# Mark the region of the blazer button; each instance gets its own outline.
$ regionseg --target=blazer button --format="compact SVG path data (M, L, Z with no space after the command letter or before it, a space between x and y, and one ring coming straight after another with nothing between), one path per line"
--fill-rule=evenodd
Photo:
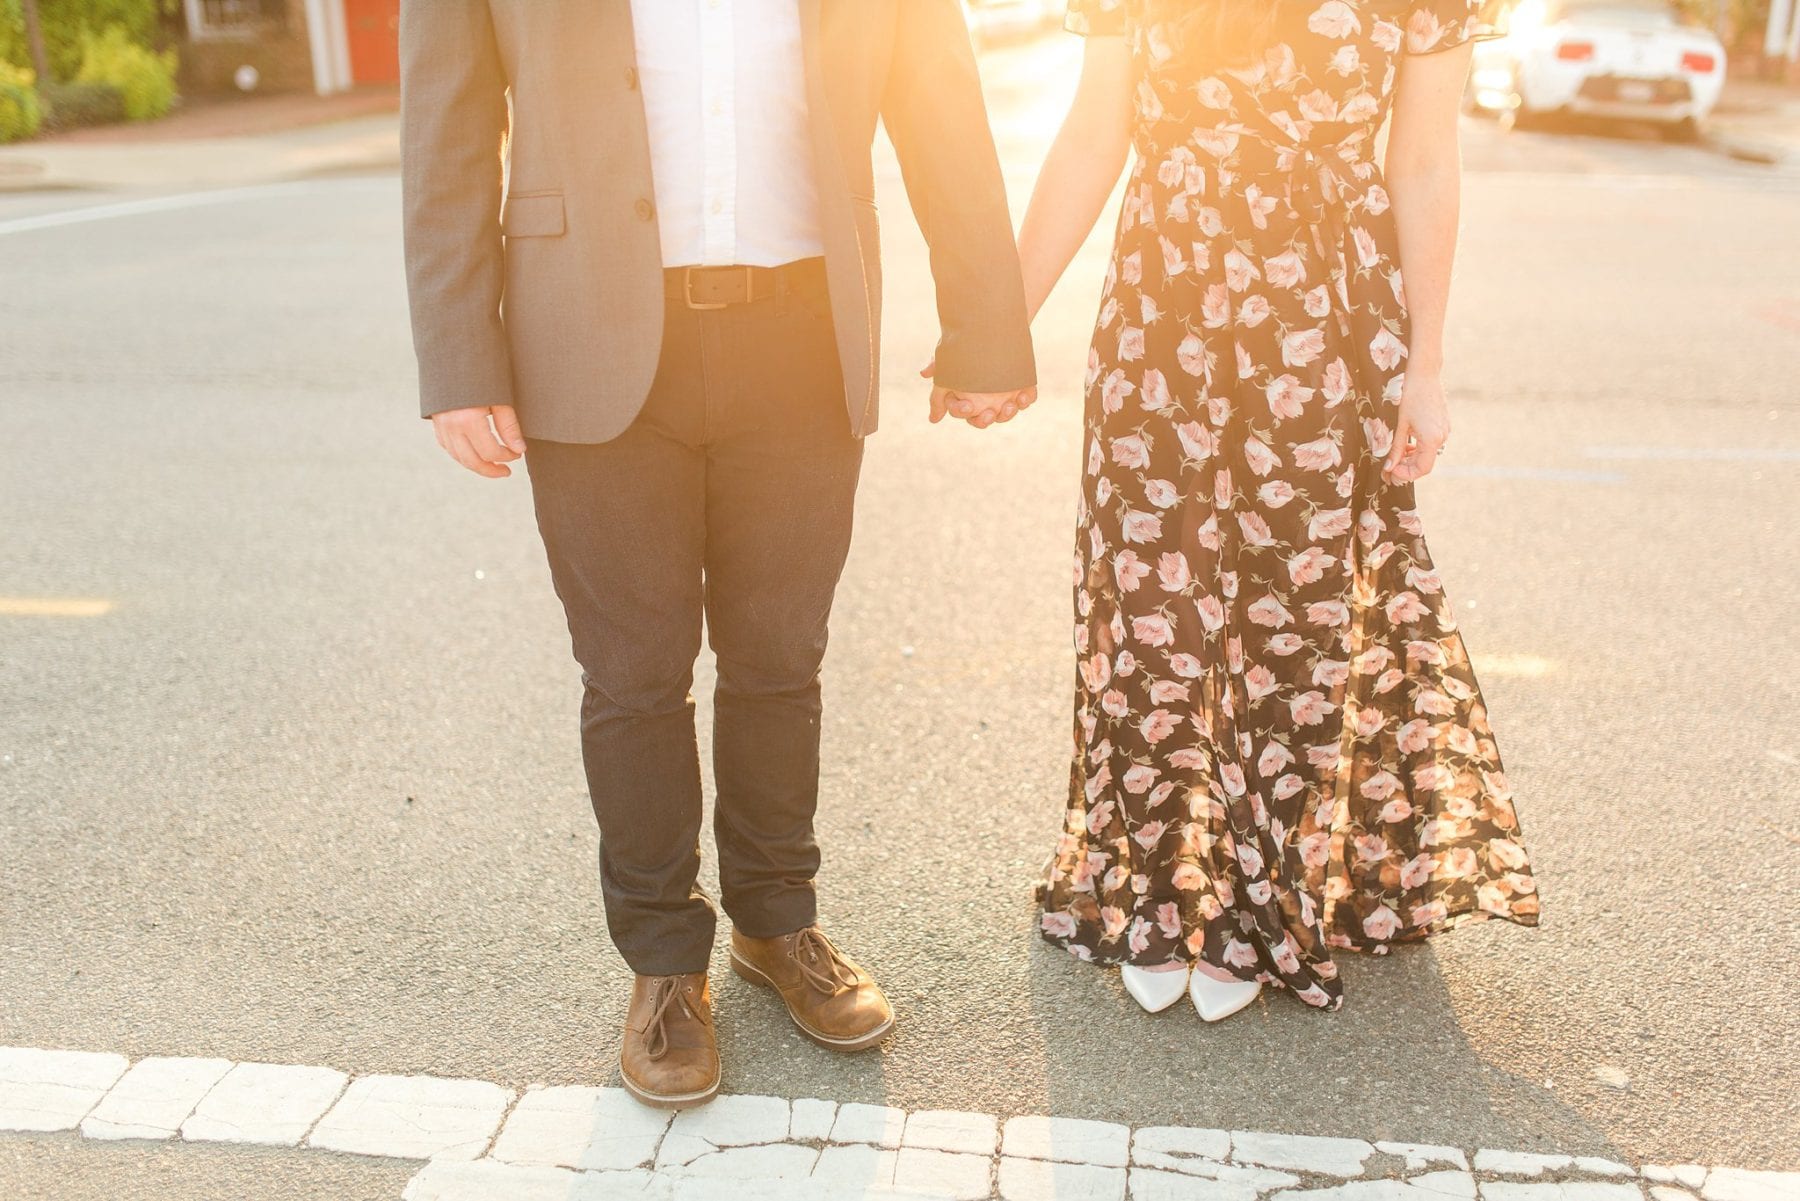
M655 214L654 206L649 199L640 198L635 202L634 211L639 219L645 221L651 220Z
M638 70L634 67L626 69L625 76L625 82L628 90L636 91L639 87L639 75Z

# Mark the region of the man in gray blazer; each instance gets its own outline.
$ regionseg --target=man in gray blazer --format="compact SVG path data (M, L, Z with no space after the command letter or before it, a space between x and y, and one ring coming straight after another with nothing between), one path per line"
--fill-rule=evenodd
M867 1048L890 1033L894 1016L876 983L818 929L814 893L821 670L831 601L849 545L863 438L877 427L881 269L870 149L878 120L890 131L930 253L941 330L931 420L953 414L981 427L1010 418L1035 398L1033 356L1006 198L958 0L403 0L401 28L406 255L423 410L448 454L486 478L525 457L549 562L583 672L582 749L601 837L601 881L611 936L636 975L621 1052L622 1082L644 1102L680 1108L714 1096L720 1075L707 978L716 916L696 885L702 800L690 683L704 623L719 663L715 705L716 843L734 970L777 991L800 1030L834 1050Z

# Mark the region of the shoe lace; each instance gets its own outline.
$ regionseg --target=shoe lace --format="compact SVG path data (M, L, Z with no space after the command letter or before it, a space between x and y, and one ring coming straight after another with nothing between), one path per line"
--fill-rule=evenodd
M686 998L680 977L663 977L656 982L650 1017L645 1032L647 1054L652 1061L660 1061L670 1049L668 1024L671 1013L678 1007L697 1020L698 1016Z
M795 958L804 979L816 990L831 996L855 986L857 979L828 938L816 927L809 927L797 933L795 941Z

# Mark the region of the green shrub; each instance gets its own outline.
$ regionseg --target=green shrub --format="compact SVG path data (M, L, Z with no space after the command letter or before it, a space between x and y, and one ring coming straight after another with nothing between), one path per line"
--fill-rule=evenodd
M91 32L83 36L83 57L73 82L112 86L121 94L126 118L135 121L151 120L166 115L176 99L177 54L172 50L159 54L134 41L126 27L113 24L97 35Z
M41 121L41 107L35 90L33 73L0 61L0 144L35 136Z
M123 122L126 118L123 93L116 87L108 84L66 83L48 86L39 90L44 110L44 123L47 128L62 130Z
M159 43L164 23L180 10L182 0L38 0L45 46L53 75L58 80L69 80L78 72L83 56L83 34L99 32L115 24L125 29L131 40L149 47ZM0 59L21 66L30 65L20 0L0 0Z

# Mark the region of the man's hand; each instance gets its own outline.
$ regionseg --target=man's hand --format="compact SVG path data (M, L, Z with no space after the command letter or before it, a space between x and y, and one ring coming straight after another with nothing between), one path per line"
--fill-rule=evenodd
M466 408L437 413L431 418L438 443L455 460L470 471L487 478L510 477L511 471L506 464L518 459L524 454L526 445L515 410L510 406L499 405L490 407Z
M935 424L950 416L965 420L974 427L984 429L995 423L1008 421L1034 403L1037 398L1036 387L1011 392L985 393L955 391L941 387L933 387L930 400L930 421ZM920 372L922 377L929 379L935 375L935 359Z

